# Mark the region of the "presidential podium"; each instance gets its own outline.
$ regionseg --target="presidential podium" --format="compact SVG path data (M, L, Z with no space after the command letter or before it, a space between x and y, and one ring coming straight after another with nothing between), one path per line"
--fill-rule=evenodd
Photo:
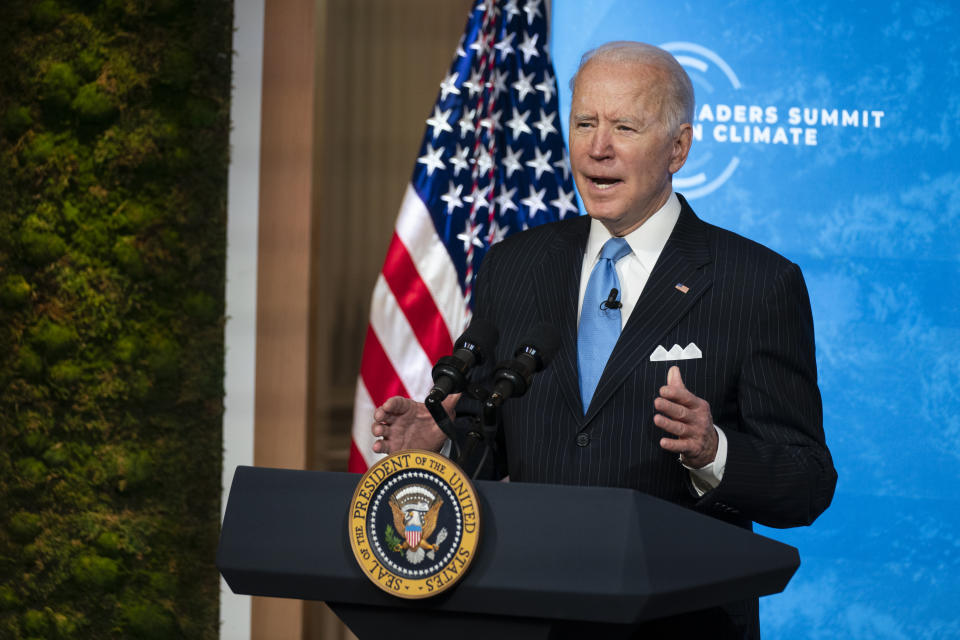
M550 638L552 631L573 621L625 630L655 619L782 591L800 564L797 549L633 490L481 481L475 484L482 509L479 548L466 576L455 587L431 599L405 600L391 596L366 579L354 558L348 537L348 508L361 475L238 466L230 491L217 554L217 567L234 593L325 601L359 638L430 637L436 633L452 633L457 638Z

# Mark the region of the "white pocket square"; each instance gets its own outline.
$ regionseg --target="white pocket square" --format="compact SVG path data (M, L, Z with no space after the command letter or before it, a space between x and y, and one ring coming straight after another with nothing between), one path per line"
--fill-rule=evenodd
M695 343L691 342L685 348L681 348L678 344L674 344L672 348L668 351L662 346L658 346L654 351L649 358L651 362L679 360L699 359L703 357L702 351Z

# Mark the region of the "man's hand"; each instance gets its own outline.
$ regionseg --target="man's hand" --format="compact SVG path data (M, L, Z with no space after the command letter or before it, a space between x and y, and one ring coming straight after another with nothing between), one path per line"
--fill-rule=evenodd
M718 445L718 436L713 424L709 403L687 390L683 383L678 366L669 368L667 385L660 388L660 396L654 400L654 407L659 413L654 416L654 424L677 438L662 437L659 446L668 451L681 454L681 462L692 468L699 469L712 462L716 456Z
M424 404L399 396L393 396L375 410L374 421L371 431L374 436L382 439L376 441L372 447L374 452L390 454L409 449L422 449L439 452L447 438L433 420ZM459 398L459 394L452 394L442 403L448 414L453 417L453 408Z

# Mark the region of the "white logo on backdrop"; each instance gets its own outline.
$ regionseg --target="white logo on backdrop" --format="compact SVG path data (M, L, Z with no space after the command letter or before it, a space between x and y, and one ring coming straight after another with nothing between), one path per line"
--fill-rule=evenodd
M698 98L693 126L694 142L706 139L709 144L697 147L685 166L673 179L674 187L689 199L694 199L711 193L724 184L735 172L749 146L760 145L780 145L804 147L817 147L819 130L826 127L841 128L880 128L885 111L862 108L845 109L817 106L755 104L736 98L743 86L731 66L715 52L698 44L687 42L670 42L660 45L664 50L671 52L687 71L694 85ZM731 99L718 102L718 88Z

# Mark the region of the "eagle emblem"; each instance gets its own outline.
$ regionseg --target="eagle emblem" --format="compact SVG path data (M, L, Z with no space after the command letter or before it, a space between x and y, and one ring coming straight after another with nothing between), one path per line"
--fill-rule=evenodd
M452 460L433 452L411 449L388 456L371 466L358 483L350 505L348 531L351 548L362 573L383 591L397 597L411 599L430 598L453 587L465 574L477 552L481 515L477 495L467 475Z
M441 529L432 544L429 540L433 535L437 525L438 514L444 502L434 490L424 484L414 484L403 487L390 496L389 501L393 516L393 529L404 537L400 539L388 529L386 533L390 551L405 553L407 560L412 564L419 564L426 557L433 560L436 552L447 536L446 528Z

